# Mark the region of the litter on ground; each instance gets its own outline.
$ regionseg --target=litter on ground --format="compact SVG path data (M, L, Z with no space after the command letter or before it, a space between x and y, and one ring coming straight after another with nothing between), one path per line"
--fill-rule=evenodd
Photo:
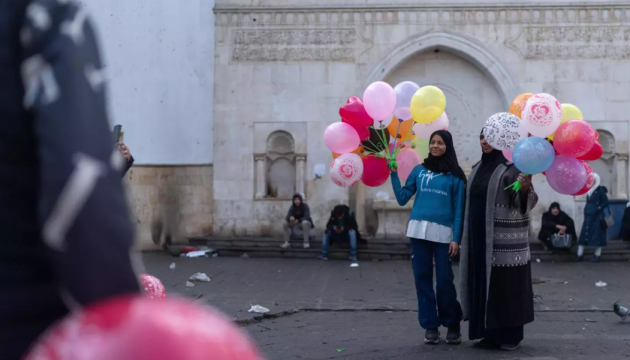
M258 305L252 305L248 312L253 313L251 312L258 313L268 313L270 310L262 306Z
M607 286L607 283L600 281L599 281L594 284L598 287L603 287Z
M176 267L176 263L173 263L169 266L171 270L175 269Z
M349 266L352 267L359 267L359 264L357 263L353 263Z
M190 277L189 280L194 281L206 282L210 282L212 280L204 273L196 273Z

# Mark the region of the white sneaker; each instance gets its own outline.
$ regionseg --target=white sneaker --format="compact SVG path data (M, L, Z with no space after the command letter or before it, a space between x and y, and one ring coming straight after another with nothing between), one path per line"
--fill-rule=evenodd
M286 249L290 248L290 243L288 242L286 242L280 246L281 248Z
M310 244L306 243L304 245L304 249L309 249L310 248Z

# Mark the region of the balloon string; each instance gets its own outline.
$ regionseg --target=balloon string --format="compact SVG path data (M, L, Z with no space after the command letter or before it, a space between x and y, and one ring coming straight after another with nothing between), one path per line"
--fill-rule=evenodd
M383 149L387 158L391 157L390 156L389 148L387 142L386 136L384 130L384 128L381 128L382 136L379 134L378 130L375 129L375 131L380 140L382 145L383 145ZM373 144L374 145L378 150L378 146L377 146Z
M403 121L399 119L399 123L397 129L395 137L395 140L393 144L393 148L395 151L396 147L397 139L399 132L401 124ZM395 154L392 154L391 158L392 160L394 159L393 155Z
M402 144L401 145L399 148L394 148L394 153L392 157L394 159L395 159L402 149ZM412 126L407 132L405 136L402 138L401 143L405 143L405 139L407 139L412 131Z

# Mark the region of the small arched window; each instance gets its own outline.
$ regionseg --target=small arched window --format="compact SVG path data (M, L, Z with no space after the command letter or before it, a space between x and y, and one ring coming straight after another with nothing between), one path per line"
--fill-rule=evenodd
M271 198L290 199L296 191L296 164L295 145L293 137L288 132L282 131L276 131L269 135L267 140L266 157L266 183L267 197Z

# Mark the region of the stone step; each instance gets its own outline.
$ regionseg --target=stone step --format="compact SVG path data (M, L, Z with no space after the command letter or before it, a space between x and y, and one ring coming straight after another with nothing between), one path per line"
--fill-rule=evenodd
M189 238L190 245L197 246L207 246L217 251L220 256L236 257L241 256L245 253L252 257L291 258L317 258L321 251L321 240L310 241L310 249L303 249L302 240L291 240L291 248L287 249L279 248L283 241L277 238L229 238L207 237ZM358 242L358 260L398 260L409 259L410 248L409 241L405 239L367 239L367 242ZM545 251L540 242L530 243L532 261L540 260L546 262L566 262L571 261L575 258L576 246L568 253ZM607 247L602 250L602 261L630 261L630 242L611 241ZM349 243L337 243L330 246L329 253L329 259L347 259L349 255ZM585 248L585 260L590 260L594 253L595 248Z

